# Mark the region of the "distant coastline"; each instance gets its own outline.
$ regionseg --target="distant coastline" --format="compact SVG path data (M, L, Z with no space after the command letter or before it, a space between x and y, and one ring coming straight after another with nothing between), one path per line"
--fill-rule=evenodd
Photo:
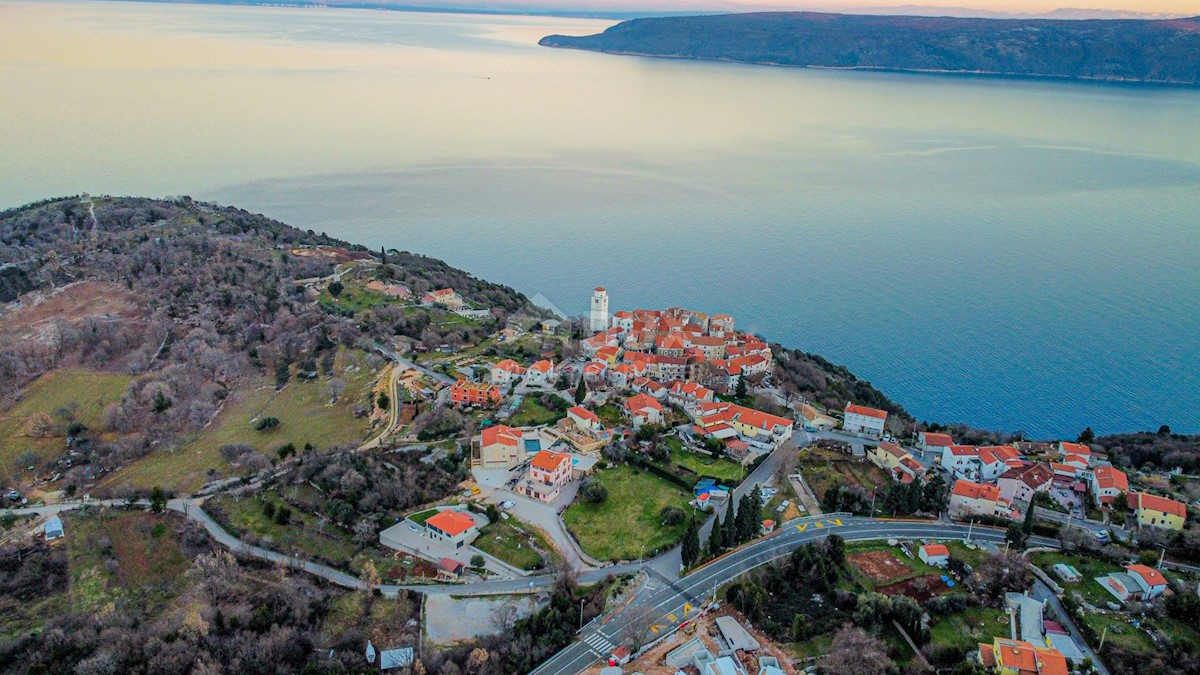
M1200 86L1200 18L1162 20L1024 20L830 14L803 12L759 13L629 20L592 36L549 35L538 43L544 46L629 55L777 66L995 77L1010 77L1192 87Z

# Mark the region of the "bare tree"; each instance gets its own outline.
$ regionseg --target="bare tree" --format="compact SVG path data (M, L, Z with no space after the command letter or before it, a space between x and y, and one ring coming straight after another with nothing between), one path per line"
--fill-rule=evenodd
M832 673L853 673L857 675L884 675L891 665L886 646L883 642L871 636L862 629L847 624L834 636L831 650L823 659L824 669Z
M620 631L622 641L628 644L631 652L636 653L645 645L649 637L650 629L654 624L656 612L654 608L649 606L637 606L626 610L629 614L626 619L626 623Z

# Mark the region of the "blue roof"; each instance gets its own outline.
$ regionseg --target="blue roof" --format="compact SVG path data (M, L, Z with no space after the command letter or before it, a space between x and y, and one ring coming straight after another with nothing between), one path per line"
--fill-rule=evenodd
M51 516L46 522L44 526L44 532L47 537L54 537L63 536L64 532L62 522L58 516Z
M385 670L405 666L409 666L413 664L413 649L410 647L396 649L384 650L380 653L381 658L380 663L381 670Z

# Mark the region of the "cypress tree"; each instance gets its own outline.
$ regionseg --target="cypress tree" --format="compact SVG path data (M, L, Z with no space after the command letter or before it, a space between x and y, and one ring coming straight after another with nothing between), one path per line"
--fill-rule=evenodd
M582 405L582 404L586 398L587 391L585 379L581 376L574 394L574 400L577 405Z
M711 557L716 557L724 550L723 541L723 526L720 514L715 517L710 533L708 543L708 552Z
M689 520L689 524L682 543L681 554L683 563L686 567L690 567L698 558L700 553L699 531L694 518Z

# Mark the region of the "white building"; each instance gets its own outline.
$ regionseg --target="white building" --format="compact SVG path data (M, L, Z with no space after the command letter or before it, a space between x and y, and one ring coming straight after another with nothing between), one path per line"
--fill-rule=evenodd
M604 287L596 287L592 295L590 313L590 328L592 332L596 332L605 331L609 326L609 305L607 292Z
M876 438L882 437L888 412L868 407L854 404L847 404L844 412L843 429L850 433L861 434Z

